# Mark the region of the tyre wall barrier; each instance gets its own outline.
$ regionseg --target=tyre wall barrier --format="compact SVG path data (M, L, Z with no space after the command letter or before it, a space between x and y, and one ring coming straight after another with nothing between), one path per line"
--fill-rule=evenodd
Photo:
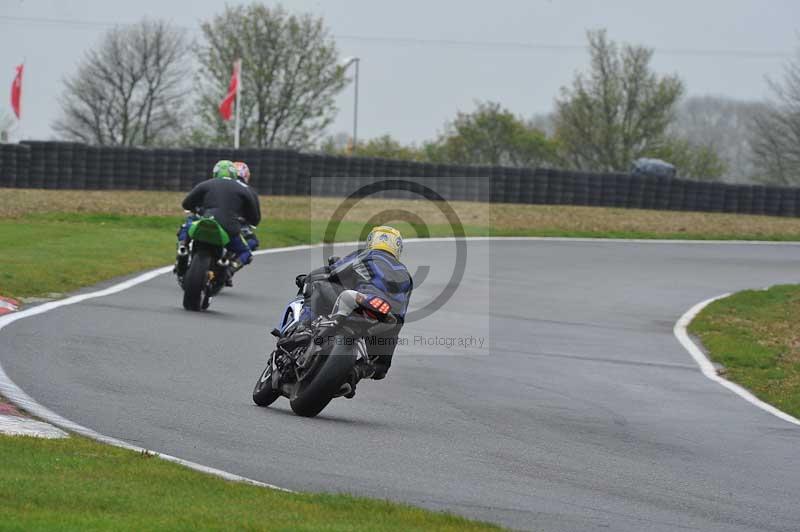
M366 157L352 157L299 152L285 149L254 149L206 148L178 149L93 146L74 142L24 141L18 144L0 144L0 188L20 188L187 191L201 181L210 177L213 166L220 159L245 160L251 171L251 186L264 195L315 195L341 197L376 180L413 181L432 189L446 200L483 201L507 203L600 206L647 209L718 212L800 217L800 188L756 185L739 185L674 178L552 169L449 165ZM420 198L411 185L396 184L392 189L379 192L376 196L387 198Z
M18 178L20 164L18 160L20 151L16 145L8 144L2 144L0 147L0 187L8 187L6 188L18 187L19 176Z

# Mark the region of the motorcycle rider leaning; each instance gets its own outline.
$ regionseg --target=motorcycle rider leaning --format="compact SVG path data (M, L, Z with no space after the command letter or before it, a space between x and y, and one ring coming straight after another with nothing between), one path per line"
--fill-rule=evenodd
M399 333L403 325L413 287L413 281L405 266L399 261L403 246L401 232L388 226L380 226L372 229L367 238L365 247L357 250L340 259L333 257L330 265L313 271L302 278L305 301L298 325L293 334L307 335L309 339L313 336L314 329L313 322L317 317L330 315L340 292L350 289L366 294L381 297L391 305L391 312L398 321L394 324L388 325L382 324L375 337L367 339L367 348L371 364L367 362L357 365L351 379L352 392L344 397L353 397L358 379L370 377L375 380L383 379L390 368Z
M247 224L254 226L260 224L261 216L258 198L247 185L238 181L238 172L231 161L224 160L218 162L213 169L213 177L200 183L189 192L181 204L184 209L206 216L213 216L228 234L230 241L226 247L237 255L237 260L242 264L248 264L252 259L252 253L247 243L241 236L242 219ZM189 238L188 231L196 217L193 215L188 217L178 232L178 258L176 262L175 271L179 278L184 275L188 256L187 248Z

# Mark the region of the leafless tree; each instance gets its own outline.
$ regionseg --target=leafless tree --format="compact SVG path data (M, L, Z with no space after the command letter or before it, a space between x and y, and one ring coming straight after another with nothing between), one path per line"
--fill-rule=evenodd
M234 61L242 59L241 146L309 148L316 144L334 118L336 110L334 99L347 83L343 67L339 64L336 46L321 18L308 14L298 15L290 14L280 6L272 8L258 3L245 6L229 6L221 14L202 24L204 39L197 51L198 62L201 66L198 77L200 95L198 119L191 141L207 144L229 143L232 136L232 122L222 122L217 107L226 93Z
M75 73L64 81L64 90L61 100L62 114L52 127L65 138L100 145L147 146L169 144L178 136L185 108L186 92L191 73L190 68L191 61L190 48L185 32L162 21L145 19L132 26L114 28L106 33L97 47L87 52Z
M800 49L798 49L796 56L786 64L782 80L767 79L774 98L765 111L754 118L751 141L753 149L753 158L757 178L766 182L789 185L800 185Z

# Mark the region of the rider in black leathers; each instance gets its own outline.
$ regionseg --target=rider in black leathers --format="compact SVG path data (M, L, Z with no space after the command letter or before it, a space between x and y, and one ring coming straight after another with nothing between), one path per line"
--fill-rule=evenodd
M255 227L262 221L258 197L246 184L239 181L236 170L231 161L221 161L214 167L214 177L200 183L191 190L182 202L182 206L186 211L199 212L204 216L213 216L228 234L230 241L226 248L235 253L241 265L248 264L252 259L252 254L248 244L241 235L242 222ZM178 231L178 258L176 262L175 273L181 278L186 266L186 249L189 239L188 232L192 221L197 218L192 214Z

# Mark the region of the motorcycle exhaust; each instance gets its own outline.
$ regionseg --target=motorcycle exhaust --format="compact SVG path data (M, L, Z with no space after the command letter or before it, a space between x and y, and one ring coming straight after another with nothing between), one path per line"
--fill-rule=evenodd
M217 261L217 264L222 267L227 267L230 265L230 261L226 258L222 258Z
M234 272L237 272L243 268L244 264L239 261L239 260L235 258L231 260L230 259L230 264Z
M177 249L177 255L181 257L187 256L189 253L188 247L185 245L179 245Z

